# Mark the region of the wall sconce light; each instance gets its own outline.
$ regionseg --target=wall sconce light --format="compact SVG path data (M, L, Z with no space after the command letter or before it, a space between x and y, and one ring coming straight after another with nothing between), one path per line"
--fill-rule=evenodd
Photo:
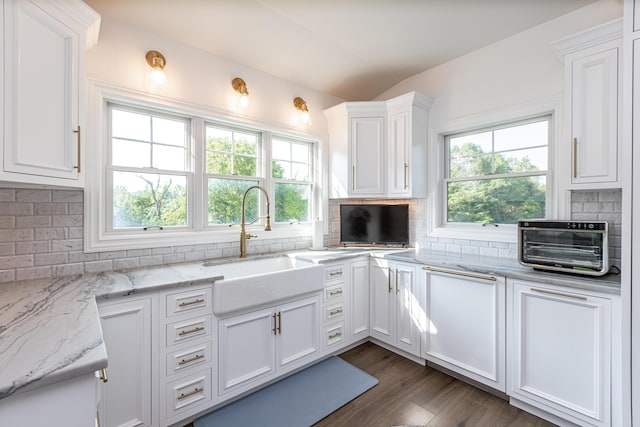
M294 98L293 103L294 107L300 112L300 121L304 124L308 124L310 123L310 119L309 110L307 105L305 101L301 97L298 97Z
M248 97L249 93L246 84L244 80L238 77L237 77L232 80L232 86L235 91L240 95L239 103L239 107L243 108L248 105Z
M166 59L160 52L153 50L146 52L146 62L152 69L151 73L149 77L150 81L155 84L164 84L167 80L164 68L166 64Z

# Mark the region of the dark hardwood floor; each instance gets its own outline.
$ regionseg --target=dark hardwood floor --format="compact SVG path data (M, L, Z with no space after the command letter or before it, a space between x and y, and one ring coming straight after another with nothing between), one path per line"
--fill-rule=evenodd
M314 427L381 427L404 426L455 427L494 427L503 426L526 427L546 427L555 425L512 406L505 400L456 379L430 367L422 366L372 343L368 342L340 355L343 359L380 380L379 384L314 425ZM190 424L184 427L194 427Z
M432 368L419 365L372 343L368 342L344 353L340 357L378 379L379 384L313 426L316 427L387 427L404 425L413 426L447 427L452 426L462 427L531 426L551 426L555 425L509 405L507 401L463 382Z

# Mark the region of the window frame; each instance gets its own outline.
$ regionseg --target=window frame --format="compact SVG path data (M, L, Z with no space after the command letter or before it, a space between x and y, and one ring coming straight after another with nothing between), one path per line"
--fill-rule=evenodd
M326 198L321 189L327 185L326 174L321 173L320 166L325 163L316 161L326 157L324 136L302 133L300 129L276 123L243 117L241 122L236 114L147 93L113 86L94 80L89 80L88 90L89 98L86 139L97 143L87 144L83 154L85 162L84 223L84 253L144 249L140 254L153 255L155 248L174 246L190 246L185 252L204 251L207 258L225 256L218 248L217 243L229 243L233 244L239 242L240 224L207 226L207 195L204 181L205 173L205 123L219 124L245 131L261 133L262 145L260 150L262 175L260 183L268 191L270 199L274 200L274 186L271 181L270 138L274 134L298 141L312 143L314 166L311 176L313 180L311 218L326 217ZM155 114L165 114L171 117L182 116L191 118L190 137L192 183L188 183L193 189L188 205L192 214L192 228L159 230L153 227L145 231L107 230L108 206L112 205L112 198L105 196L111 184L108 172L110 157L107 139L109 134L108 107L109 103L134 109L147 110ZM313 235L313 222L310 218L310 222L293 224L285 223L272 224L272 231L267 232L257 223L246 228L261 239L275 239L295 237L308 237ZM265 197L260 197L259 205L262 213L266 209ZM187 253L184 260L190 260Z
M557 176L562 128L561 130L563 96L554 96L482 113L444 121L439 127L430 129L428 145L428 186L430 195L425 202L427 215L425 229L426 238L438 238L466 240L481 240L486 242L517 243L517 224L504 224L497 227L488 227L478 223L447 223L445 213L446 194L443 183L445 176L445 136L455 134L460 134L490 127L496 127L513 122L522 122L544 116L550 116L549 127L549 159L547 177L546 212L549 219L568 212L570 202Z
M545 185L545 217L549 215L549 210L550 196L552 183L550 181L551 170L552 122L552 118L551 114L544 114L539 116L531 117L521 120L512 120L495 125L490 125L461 132L451 133L444 135L444 176L442 182L442 221L444 226L456 225L461 226L469 226L478 225L478 223L460 222L448 221L448 184L454 182L474 182L493 179L508 179L524 177L531 177L544 176L546 180ZM547 157L547 170L500 174L477 175L472 177L450 178L450 140L454 138L486 132L494 132L498 130L524 125L543 122L544 121L548 122ZM481 226L489 225L503 227L512 227L516 224L497 223L480 223ZM490 154L494 155L511 151L519 151L518 150L493 151L484 154ZM539 145L534 147L526 147L526 149L543 147Z

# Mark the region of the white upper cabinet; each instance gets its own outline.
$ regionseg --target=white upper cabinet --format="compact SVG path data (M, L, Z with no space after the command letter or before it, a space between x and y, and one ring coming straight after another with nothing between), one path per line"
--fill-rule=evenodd
M96 42L100 18L98 14L81 1L54 2L35 0L4 0L2 37L4 41L2 72L2 128L2 167L0 171L0 180L37 184L48 184L79 187L83 186L82 161L82 132L84 116L84 50Z
M337 198L406 198L426 196L426 163L428 111L432 103L430 99L414 92L386 101L358 102L348 102L340 104L325 111L328 120L330 143L330 164L331 198Z
M616 188L621 186L620 158L622 81L621 74L622 48L622 20L616 20L558 41L553 44L556 50L564 57L565 66L566 118L564 136L561 142L561 165L571 166L563 168L568 175L561 177L569 189Z

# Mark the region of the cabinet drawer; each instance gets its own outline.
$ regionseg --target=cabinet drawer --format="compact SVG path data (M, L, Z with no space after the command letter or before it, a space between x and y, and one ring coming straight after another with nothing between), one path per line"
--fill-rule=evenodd
M196 345L167 354L166 359L166 375L168 376L188 369L194 367L206 364L212 361L212 357L211 342L207 342Z
M345 285L344 283L340 283L324 287L324 302L335 302L343 299L344 295Z
M166 316L169 317L176 316L185 313L194 313L200 310L211 310L212 304L211 298L212 294L211 287L206 288L173 293L166 296Z
M342 320L344 317L344 305L341 301L340 303L329 306L324 308L324 322L333 322L337 320Z
M209 315L178 322L175 322L167 325L166 330L166 345L169 346L195 339L210 336L212 332L211 327L212 316Z
M166 416L169 418L177 414L211 401L212 395L212 380L211 369L207 369L194 374L180 379L167 384L166 389Z
M345 264L337 264L325 266L325 281L332 281L336 280L343 279L345 270Z
M325 344L326 348L340 347L346 341L344 322L341 322L324 328L324 334Z

